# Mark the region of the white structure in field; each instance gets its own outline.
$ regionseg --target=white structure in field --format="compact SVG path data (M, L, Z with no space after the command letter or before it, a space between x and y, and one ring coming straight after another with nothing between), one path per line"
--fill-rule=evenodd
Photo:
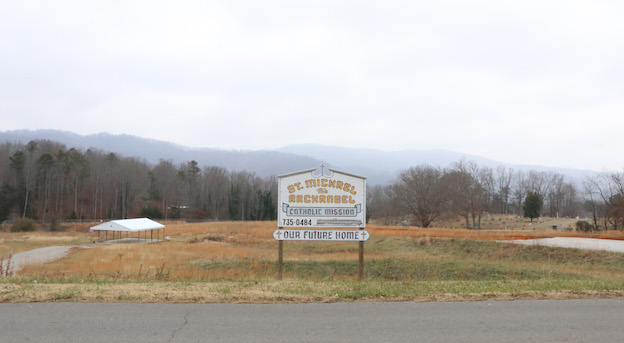
M135 232L151 230L166 228L164 227L166 226L147 218L133 218L135 219L130 219L114 220L104 223L98 225L90 228L90 231L110 231L131 232Z
M366 178L351 174L338 171L322 165L317 168L278 176L278 227L350 227L364 228L366 219Z
M137 239L141 239L142 235L146 242L148 240L147 233L149 230L150 234L150 241L154 242L154 230L157 230L156 237L160 236L160 229L162 229L162 237L164 240L165 232L165 225L156 222L147 218L135 218L131 219L113 220L90 228L90 232L98 231L98 239L100 239L100 232L103 231L106 233L105 238L108 239L108 231L112 232L113 239L117 238L121 241L123 237L123 233L125 232L126 239L134 240L130 238L131 233L136 233Z

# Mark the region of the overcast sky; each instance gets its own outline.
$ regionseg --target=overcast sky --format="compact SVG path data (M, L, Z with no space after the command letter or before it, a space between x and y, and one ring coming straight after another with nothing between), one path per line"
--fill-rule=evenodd
M624 157L624 2L617 0L535 0L329 1L246 1L242 0L192 1L122 1L0 0L0 130L31 129L58 129L83 134L104 132L152 138L194 147L260 150L301 143L396 150L444 149L483 156L503 162L600 170L623 170Z

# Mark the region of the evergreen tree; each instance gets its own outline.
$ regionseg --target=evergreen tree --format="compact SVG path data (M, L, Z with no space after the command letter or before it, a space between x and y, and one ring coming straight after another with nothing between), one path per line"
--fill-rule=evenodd
M532 192L528 192L523 208L524 213L524 217L530 218L532 223L534 218L538 218L541 213L543 205L543 201L541 197L538 193Z

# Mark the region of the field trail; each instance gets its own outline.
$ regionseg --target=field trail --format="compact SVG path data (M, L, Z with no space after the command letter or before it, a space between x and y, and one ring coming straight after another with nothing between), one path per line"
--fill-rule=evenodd
M2 260L2 270L6 270L8 266L8 275L16 275L16 273L26 265L31 264L40 264L50 262L61 258L68 254L72 248L90 248L95 245L83 245L79 246L51 246L15 253L10 260Z

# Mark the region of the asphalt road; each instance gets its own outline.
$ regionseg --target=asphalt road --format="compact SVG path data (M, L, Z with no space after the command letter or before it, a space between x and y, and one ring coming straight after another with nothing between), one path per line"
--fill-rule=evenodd
M549 300L527 301L360 303L250 305L244 304L148 304L42 303L0 304L0 342L291 342L624 342L624 300L595 300Z

